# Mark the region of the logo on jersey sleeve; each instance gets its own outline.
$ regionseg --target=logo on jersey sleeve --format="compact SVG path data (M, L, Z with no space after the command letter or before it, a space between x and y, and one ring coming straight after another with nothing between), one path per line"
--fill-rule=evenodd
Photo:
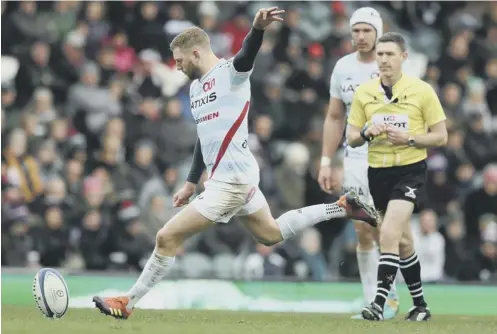
M409 122L408 115L404 114L397 114L393 115L383 114L375 114L372 118L372 123L375 124L389 124L394 126L402 130L406 130L407 131L409 127Z

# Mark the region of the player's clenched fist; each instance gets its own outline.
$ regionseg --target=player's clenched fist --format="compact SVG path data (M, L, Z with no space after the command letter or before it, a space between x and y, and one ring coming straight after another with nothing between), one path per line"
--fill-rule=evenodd
M327 193L332 194L333 190L336 186L336 182L333 180L332 175L332 168L329 166L324 166L320 168L320 169L318 177L318 182L322 190Z
M380 135L386 131L386 127L385 124L374 124L370 126L364 131L364 134L368 137L376 137Z
M195 191L196 186L192 183L188 182L186 182L184 186L173 196L173 206L176 207L181 207L189 203L189 200Z
M254 19L253 25L255 29L263 30L272 22L277 21L281 22L284 21L282 17L278 16L285 13L285 10L279 10L278 7L272 7L270 8L263 8L258 11Z

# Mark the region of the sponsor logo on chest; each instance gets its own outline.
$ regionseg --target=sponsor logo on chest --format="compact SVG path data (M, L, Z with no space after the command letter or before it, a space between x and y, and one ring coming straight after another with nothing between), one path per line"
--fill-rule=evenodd
M217 97L216 92L213 92L207 95L203 96L191 101L191 106L190 106L192 111L198 108L206 105L215 101L216 101Z
M393 115L385 114L376 114L372 116L372 123L375 124L389 124L394 126L402 130L406 130L407 131L409 127L409 120L408 115L404 114L397 114Z

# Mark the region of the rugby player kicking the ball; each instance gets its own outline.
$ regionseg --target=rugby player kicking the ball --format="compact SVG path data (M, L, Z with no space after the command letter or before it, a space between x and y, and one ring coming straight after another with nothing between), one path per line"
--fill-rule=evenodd
M151 290L153 286L163 279L174 262L177 250L186 238L208 229L216 223L226 223L236 215L257 241L265 245L274 245L295 236L305 229L320 222L335 218L349 217L376 226L380 217L373 207L364 203L353 193L344 194L336 203L316 205L290 211L274 220L264 196L258 187L259 179L259 166L247 146L248 130L247 115L251 97L250 78L257 53L262 43L265 28L274 21L282 21L283 10L274 7L258 10L251 30L244 40L242 48L231 60L218 59L211 49L209 37L202 29L196 27L188 28L174 38L170 46L178 69L187 75L193 81L190 88L191 111L197 124L198 138L190 174L184 186L174 197L174 205L178 207L188 205L172 218L157 233L155 249L135 285L123 296L107 298L96 296L92 299L101 313L122 319L128 318L137 302ZM205 167L209 177L205 184L205 191L188 204Z

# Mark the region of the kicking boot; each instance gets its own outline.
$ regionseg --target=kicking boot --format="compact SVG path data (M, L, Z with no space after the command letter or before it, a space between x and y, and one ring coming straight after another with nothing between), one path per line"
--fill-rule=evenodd
M127 305L129 304L129 297L111 297L107 298L95 296L92 301L95 303L95 307L99 309L101 313L106 314L104 315L109 315L117 319L121 319L126 320L130 316L132 309L128 309Z
M362 316L364 320L373 321L382 321L384 320L382 308L374 302L369 305L363 308L361 312Z
M413 306L408 312L405 317L405 320L410 321L426 321L431 320L431 313L428 307L426 306Z
M397 294L390 291L389 295L384 307L384 313L383 311L384 320L388 320L392 319L398 314L400 307L400 303Z
M372 206L363 202L355 192L351 191L340 197L341 198L337 201L337 205L345 209L349 218L356 220L360 220L365 222L374 227L377 227L380 223L380 216L376 209Z

